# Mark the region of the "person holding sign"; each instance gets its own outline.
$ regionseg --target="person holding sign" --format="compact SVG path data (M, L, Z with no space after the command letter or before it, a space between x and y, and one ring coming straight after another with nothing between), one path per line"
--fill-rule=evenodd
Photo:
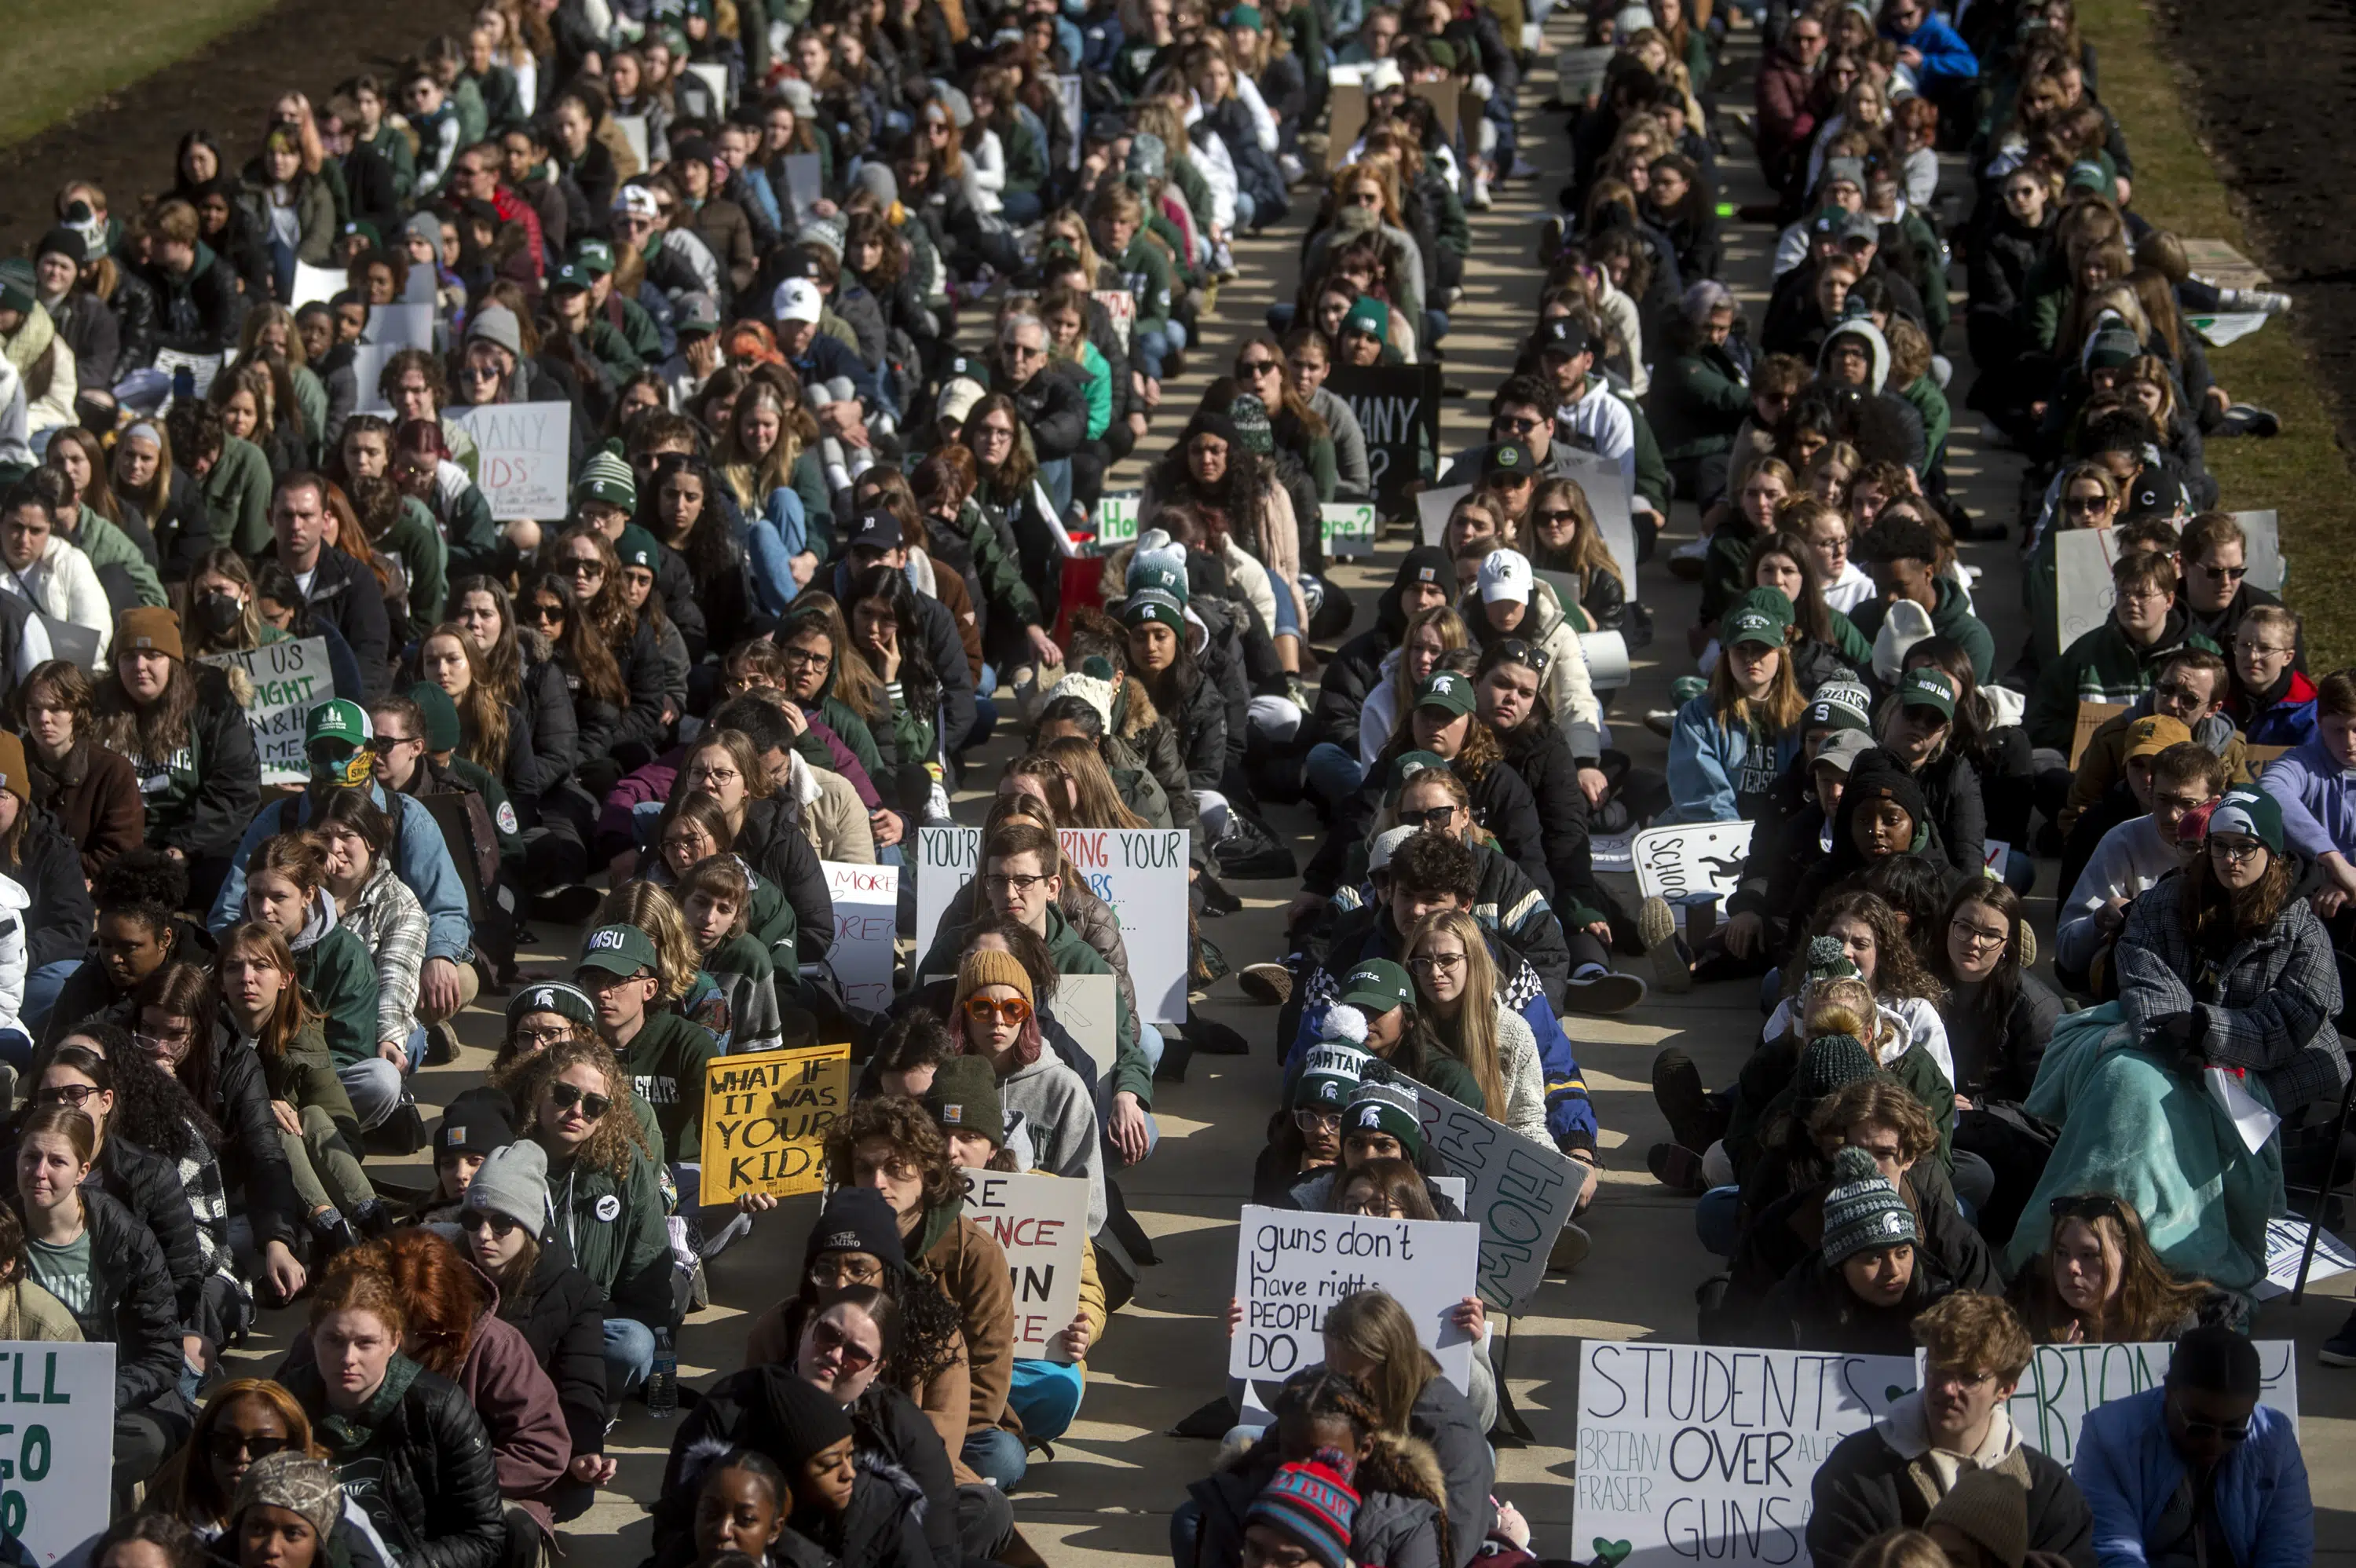
M1809 1552L1821 1568L1847 1568L1869 1540L1887 1529L1924 1529L1933 1509L1964 1476L1985 1472L2008 1478L2027 1497L2027 1548L2080 1563L2092 1563L2096 1553L2089 1500L2060 1463L2025 1442L2006 1408L2032 1357L2030 1339L2008 1307L1994 1296L1962 1292L1945 1298L1913 1319L1912 1339L1924 1351L1923 1387L1895 1400L1871 1427L1844 1438L1818 1467L1812 1484L1813 1509L1806 1531ZM2252 1351L2252 1396L2255 1394L2255 1351Z

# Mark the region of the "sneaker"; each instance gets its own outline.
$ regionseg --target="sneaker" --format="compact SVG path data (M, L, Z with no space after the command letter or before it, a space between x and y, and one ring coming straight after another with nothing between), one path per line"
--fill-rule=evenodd
M1703 1157L1677 1143L1659 1143L1651 1146L1647 1153L1647 1168L1663 1186L1697 1197L1708 1189L1701 1173Z
M1644 717L1644 722L1646 729L1662 739L1668 739L1672 736L1676 715L1676 710L1664 709L1647 709Z
M2356 1312L2351 1312L2351 1317L2336 1333L2323 1342L2319 1349L2318 1359L2324 1365L2337 1367L2356 1367Z
M1485 211L1491 210L1494 205L1491 196L1488 180L1484 177L1476 176L1472 183L1471 191L1463 205L1472 210Z
M2035 936L2028 923L2024 921L2017 928L2019 966L2024 970L2033 968L2038 960L2038 949Z
M1697 539L1678 546L1671 551L1667 559L1668 568L1673 577L1684 581L1698 581L1703 576L1708 547L1707 540Z
M1656 895L1644 899L1637 920L1640 938L1655 973L1655 984L1666 994L1683 994L1691 990L1692 977L1688 961L1677 942L1674 915L1666 901Z
M1584 1227L1575 1221L1566 1221L1547 1260L1547 1272L1566 1273L1575 1269L1591 1253L1592 1237Z
M1299 156L1290 153L1280 154L1278 161L1281 178L1288 188L1299 185L1307 176L1306 166Z
M1582 978L1575 976L1567 983L1566 1008L1570 1011L1591 1016L1610 1016L1626 1011L1643 1002L1648 994L1644 980L1632 974L1605 971Z
M447 1022L433 1024L427 1028L423 1065L438 1066L457 1061L459 1042Z
M1283 964L1266 961L1246 965L1237 975L1239 987L1252 1000L1267 1005L1282 1006L1290 998L1293 981L1291 971Z
M2280 432L2280 419L2274 411L2248 403L2235 402L2229 406L2222 417L2216 433L2221 436L2245 436L2268 440Z
M2292 306L2292 298L2284 293L2258 290L2223 289L2219 291L2221 307L2229 312L2251 312L2273 315L2286 313Z
M1656 1057L1652 1071L1653 1093L1676 1144L1687 1149L1704 1150L1721 1135L1721 1116L1716 1112L1696 1065L1686 1051L1674 1047L1663 1050Z
M1510 181L1526 181L1537 178L1540 172L1538 168L1516 153L1511 167L1503 177Z

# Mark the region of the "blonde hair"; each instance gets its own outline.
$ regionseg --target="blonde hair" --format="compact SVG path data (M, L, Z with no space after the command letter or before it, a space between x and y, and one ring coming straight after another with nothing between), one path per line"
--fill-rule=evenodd
M1479 926L1469 912L1453 908L1427 914L1408 938L1402 952L1411 959L1428 938L1440 934L1453 935L1462 943L1466 957L1466 976L1453 1024L1444 1022L1428 1007L1419 1008L1440 1039L1466 1067L1482 1089L1484 1114L1496 1122L1507 1121L1507 1093L1503 1080L1498 1040L1496 970Z
M1368 1289L1344 1298L1326 1315L1323 1336L1373 1365L1373 1371L1361 1380L1375 1403L1385 1431L1401 1436L1408 1433L1414 1403L1431 1379L1440 1375L1438 1364L1419 1341L1413 1321L1397 1300L1379 1289Z
M677 901L669 891L642 880L630 881L608 894L598 908L594 924L627 924L637 927L652 940L659 956L657 1004L668 1004L683 998L700 969L701 958Z

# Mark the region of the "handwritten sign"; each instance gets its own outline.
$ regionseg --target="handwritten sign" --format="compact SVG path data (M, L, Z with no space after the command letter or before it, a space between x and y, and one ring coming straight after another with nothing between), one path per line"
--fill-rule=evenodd
M877 1013L886 1009L894 993L898 867L821 861L833 901L836 933L827 959L849 1004Z
M1141 1019L1153 1022L1181 1022L1184 1018L1190 940L1186 923L1189 834L1182 829L1065 829L1058 835L1066 859L1092 892L1114 910L1120 927ZM916 942L920 952L931 946L951 898L977 874L980 833L978 827L941 826L918 828Z
M1231 1340L1229 1374L1277 1381L1325 1359L1321 1339L1325 1314L1343 1300L1364 1290L1381 1289L1398 1300L1416 1327L1418 1337L1458 1389L1468 1391L1472 1341L1454 1322L1451 1314L1472 1287L1479 1258L1479 1229L1468 1223L1300 1212L1247 1204L1240 1215L1235 1295L1245 1314Z
M1325 555L1332 558L1351 559L1372 556L1379 536L1379 519L1372 503L1327 503L1321 505L1320 515Z
M1537 1142L1440 1093L1418 1083L1419 1111L1426 1142L1464 1182L1463 1212L1481 1228L1477 1292L1493 1309L1519 1310L1537 1293L1553 1244L1584 1185L1579 1165L1556 1148Z
M109 1523L108 1488L92 1481L112 1470L116 1349L112 1343L0 1342L0 1537L13 1558L47 1566L79 1555Z
M1108 550L1121 544L1134 542L1138 537L1139 496L1133 493L1102 496L1099 501L1097 517L1097 542L1100 550Z
M174 377L181 369L187 370L193 379L195 396L205 397L226 363L227 356L222 353L198 355L168 348L158 348L153 361L154 368L167 377Z
M2055 581L2055 651L2066 650L2081 636L2102 626L2111 616L2115 594L2111 573L2117 554L2114 530L2107 528L2062 530L2054 538Z
M1734 892L1750 847L1753 825L1747 821L1689 824L1647 829L1635 835L1631 847L1641 895L1660 897L1668 901L1681 925L1684 918L1683 899L1697 893L1716 893L1721 900Z
M1012 1289L1013 1355L1019 1359L1068 1360L1056 1347L1059 1337L1078 1314L1088 1194L1087 1182L1042 1174L1014 1174L968 1168L961 1171L965 1183L965 1214L992 1236L1006 1253Z
M453 406L445 412L473 438L479 453L478 483L497 520L561 520L569 511L569 475L570 404L560 402Z
M1438 459L1441 377L1437 364L1333 368L1326 389L1347 403L1365 432L1376 504L1384 517L1410 517L1412 486L1429 477Z
M2071 1463L2084 1417L2097 1406L2145 1392L2162 1383L2175 1347L2169 1342L2040 1345L2007 1410L2024 1439L2065 1466ZM2254 1340L2261 1363L2260 1403L2297 1423L2297 1344L2293 1340ZM1918 1381L1922 1357L1917 1352Z
M1129 348L1136 317L1136 299L1124 288L1091 291L1090 297L1104 307L1121 347L1126 352Z
M824 197L822 165L819 154L787 154L780 162L786 200L791 210L797 230L809 223L814 216L814 205Z
M305 753L305 726L314 707L337 697L324 638L313 637L270 644L252 650L204 656L198 662L243 670L252 683L253 699L245 714L260 757L263 784L303 784L310 774ZM358 700L361 693L342 694Z
M2266 1276L2252 1292L2260 1302L2290 1293L2297 1285L2300 1264L2308 1236L2306 1222L2291 1217L2279 1217L2267 1221ZM2356 1268L2356 1255L2345 1242L2327 1230L2318 1234L2314 1254L2308 1271L2308 1284Z
M784 1198L823 1189L823 1143L827 1131L850 1103L849 1045L838 1043L710 1059L707 1068L701 1141L702 1197L707 1203L723 1203L749 1192Z
M1792 1565L1807 1561L1804 1539L1814 1474L1839 1441L1868 1425L1918 1383L1909 1358L1590 1340L1582 1351L1573 1545L1576 1556L1646 1568L1694 1562Z

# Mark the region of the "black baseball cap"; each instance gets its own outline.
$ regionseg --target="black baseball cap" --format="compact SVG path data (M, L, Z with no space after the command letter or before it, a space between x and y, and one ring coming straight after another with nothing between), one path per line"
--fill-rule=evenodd
M888 511L877 508L862 512L853 521L846 539L846 549L866 549L881 553L901 548L905 541L904 532L896 517Z
M1593 344L1583 324L1574 317L1564 316L1547 322L1540 327L1537 336L1539 352L1543 356L1552 355L1569 358L1591 350Z

